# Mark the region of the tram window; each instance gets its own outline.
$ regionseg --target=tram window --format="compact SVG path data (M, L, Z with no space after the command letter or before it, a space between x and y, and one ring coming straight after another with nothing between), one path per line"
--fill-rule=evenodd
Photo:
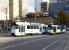
M52 27L53 26L49 24L48 27Z
M38 29L38 26L34 26L34 29Z
M38 27L34 26L34 30L35 29Z
M18 26L16 26L16 29L18 29Z
M61 28L62 29L64 29L66 27L62 25Z
M43 26L43 29L45 29L47 28Z
M18 26L12 26L12 29L18 29Z
M37 29L37 26L34 26L34 29Z
M39 29L38 25L37 28L38 29Z
M51 27L54 29L56 29L56 27Z
M60 27L57 27L57 29L60 29Z
M33 29L33 26L31 26L31 29Z
M31 26L27 25L27 29L30 29L30 27Z
M12 26L12 29L15 29L15 26Z

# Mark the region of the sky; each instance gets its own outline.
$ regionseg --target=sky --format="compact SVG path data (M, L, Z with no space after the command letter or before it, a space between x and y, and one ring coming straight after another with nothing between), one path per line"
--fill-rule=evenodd
M35 1L35 0L30 0L30 1L28 1L28 10L29 12L34 12L35 11L35 4L36 4L36 6L38 11L40 10L40 3L42 2L42 0L37 0ZM36 3L35 3L36 2ZM38 9L39 9L39 10Z
M6 9L8 7L9 3L8 0L0 0L0 16L2 16L2 17L0 17L0 19L4 19L4 18L6 19L5 16L6 16ZM35 11L35 2L34 1L37 1L37 3L36 3L37 5L36 5L39 11L40 10L40 3L42 0L28 0L28 12L34 12ZM37 4L38 3L38 4Z
M34 8L36 8L34 6L34 2L35 1L31 0L29 1L28 2L28 12L34 12Z
M28 0L28 12L34 12L35 10L34 11L35 7L35 0L29 0L31 1ZM5 8L9 5L7 5L8 0L0 0L1 5L2 3L2 8ZM39 3L41 2L38 2L43 0L36 0L37 2L38 3L37 8L41 8L39 7L38 6L40 6ZM3 10L5 9L1 9Z
M8 5L8 0L0 0L0 20L2 20L6 19L5 16L6 16L5 12L6 14L6 9Z
M1 11L5 11L5 10L8 6L8 2L9 4L8 0L0 0L0 5L1 3L0 9Z
M35 0L31 0L30 1L28 0L28 12L34 12L35 11ZM1 3L5 5L2 5L2 7L6 7L7 6L7 2L8 0L0 0ZM42 0L36 0L38 2L36 3L37 5L38 10L40 9L40 3ZM49 0L43 0L43 1L49 1ZM40 1L40 2L39 1ZM6 2L6 3L5 2ZM37 4L38 3L38 4Z
M29 1L28 2L28 12L34 12L35 10L35 0L31 0ZM36 6L38 11L40 11L41 5L40 5L42 1L44 2L48 2L49 4L49 0L36 0L37 1L36 5L37 4Z

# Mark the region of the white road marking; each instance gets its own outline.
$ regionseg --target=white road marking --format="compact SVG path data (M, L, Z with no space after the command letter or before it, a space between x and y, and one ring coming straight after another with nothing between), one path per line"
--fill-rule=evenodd
M0 50L2 50L14 47L27 44L31 43L35 41L36 41L38 40L34 40L30 41L22 43L16 44L9 46L2 48Z
M42 50L46 50L47 49L58 41L61 39L59 39L55 41L49 45L43 48Z
M44 38L42 39L40 39L29 41L17 44L16 44L9 46L2 48L0 50L2 50L14 47L27 44L34 42L41 40L44 40ZM51 38L50 36L49 38ZM45 37L45 39L46 39L46 38ZM47 37L47 39L48 39L48 38Z

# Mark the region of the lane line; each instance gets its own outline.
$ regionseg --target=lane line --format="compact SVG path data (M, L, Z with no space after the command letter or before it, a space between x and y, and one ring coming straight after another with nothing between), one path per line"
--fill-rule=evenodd
M14 47L27 44L34 42L41 40L44 40L44 38L39 39L35 40L34 40L21 43L17 44L16 44L9 46L2 48L0 48L0 50L2 50ZM50 36L49 38L51 38ZM45 39L46 39L46 38L45 37ZM48 39L48 38L47 37L47 39Z
M58 41L61 39L59 39L55 41L49 45L43 48L42 50L46 50L47 49Z
M2 48L0 50L2 50L14 47L27 44L31 43L35 41L36 41L38 40L34 40L30 41L22 43L16 44L9 46Z

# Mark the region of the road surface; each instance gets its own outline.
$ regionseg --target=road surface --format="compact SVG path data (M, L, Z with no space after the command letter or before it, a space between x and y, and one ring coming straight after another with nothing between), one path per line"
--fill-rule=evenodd
M53 35L39 35L35 36L21 37L7 37L6 36L7 40L4 40L4 41L0 43L0 50L69 50L69 33L67 32L63 34ZM6 42L5 43L5 41L6 41ZM4 43L3 44L3 42L4 42Z

